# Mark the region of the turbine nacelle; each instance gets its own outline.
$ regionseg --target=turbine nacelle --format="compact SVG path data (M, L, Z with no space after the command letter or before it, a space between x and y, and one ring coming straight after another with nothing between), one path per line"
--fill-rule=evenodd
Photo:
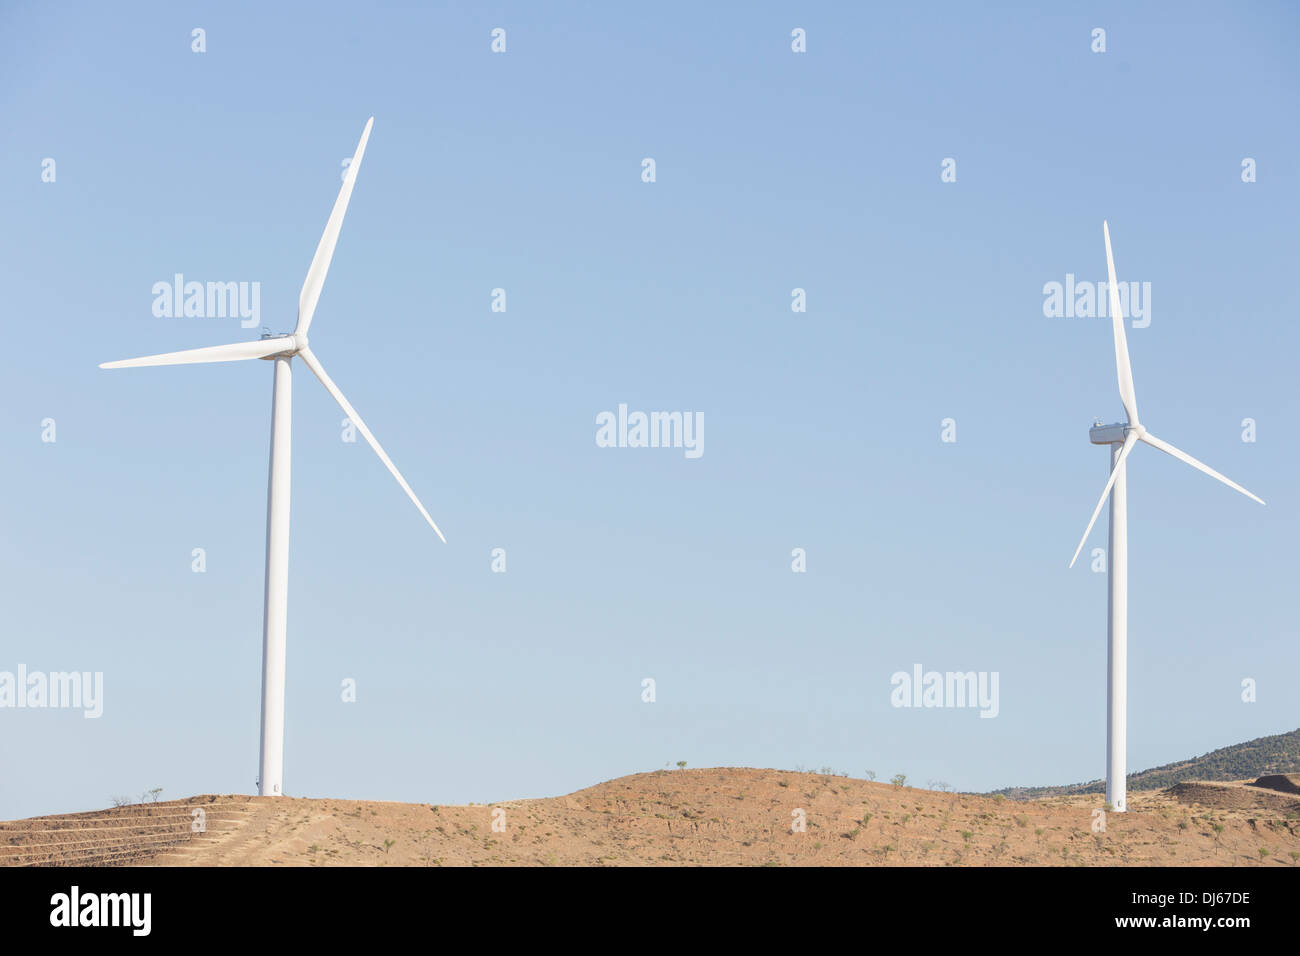
M269 360L284 357L291 357L306 350L308 346L308 340L306 335L301 333L288 333L270 336L265 336L259 341L272 345L284 344L284 349L280 351L260 356L260 358Z
M1147 433L1147 429L1142 425L1132 425L1125 422L1106 425L1098 423L1090 428L1089 435L1091 443L1101 445L1123 443L1130 433L1136 433L1138 440L1143 440Z
M1105 425L1099 423L1090 428L1089 434L1091 443L1102 445L1120 443L1124 441L1129 427L1127 423L1120 423Z

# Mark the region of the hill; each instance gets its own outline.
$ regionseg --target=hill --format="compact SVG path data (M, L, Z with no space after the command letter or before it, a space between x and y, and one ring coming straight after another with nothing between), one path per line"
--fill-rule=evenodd
M1217 790L1131 793L1128 814L1107 814L1099 832L1095 795L1075 795L1018 803L999 797L924 790L827 774L744 768L717 768L651 772L620 778L561 797L461 806L325 799L206 796L172 802L0 824L0 863L116 863L177 866L682 865L848 866L877 865L1295 865L1300 859L1300 797L1238 785L1225 794ZM204 810L204 832L192 829L197 810Z
M1300 773L1300 729L1287 733L1264 737L1212 751L1201 756L1129 774L1127 779L1129 790L1165 789L1187 781L1223 781L1242 780L1269 774ZM1103 779L1063 786L1012 787L992 792L1017 800L1036 799L1045 797L1104 793L1105 787Z

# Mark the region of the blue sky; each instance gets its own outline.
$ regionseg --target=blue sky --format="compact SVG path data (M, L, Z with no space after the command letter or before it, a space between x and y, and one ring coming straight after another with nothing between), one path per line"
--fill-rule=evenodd
M830 767L978 789L1093 779L1104 774L1106 577L1066 563L1106 478L1107 453L1086 440L1092 420L1121 418L1108 320L1044 316L1044 283L1105 277L1101 222L1109 218L1120 280L1152 283L1150 325L1127 333L1144 425L1267 499L1264 509L1144 445L1130 463L1129 769L1136 770L1299 725L1293 694L1300 671L1294 591L1300 403L1294 392L1298 178L1296 11L1287 6L1077 4L1061 10L696 4L287 5L151 3L131 6L13 4L0 11L0 274L6 291L4 376L0 376L0 669L103 671L105 712L0 709L0 818L105 806L112 794L252 791L257 770L270 364L263 362L104 372L100 361L255 338L236 318L155 318L151 286L182 272L189 280L260 282L262 325L291 331L300 285L365 120L376 122L312 330L312 346L448 535L443 546L365 445L342 442L339 409L298 362L295 389L285 785L290 794L448 803L551 795L667 764ZM924 668L999 672L1000 713L891 707L891 674ZM705 453L595 446L595 416L618 407L702 413ZM506 549L507 573L491 572L491 549ZM791 312L791 289L806 289L807 312ZM793 28L807 30L807 53L791 52ZM492 289L507 290L507 312L490 311ZM1257 702L1242 703L1242 679L1258 681ZM791 572L793 548L806 549L807 573ZM506 53L489 50L494 27L506 29ZM1256 160L1257 182L1241 182L1242 158ZM1106 29L1106 53L1090 51L1093 28ZM206 30L206 53L191 52L192 28ZM942 419L956 420L957 442L940 441ZM1105 546L1104 516L1087 546Z

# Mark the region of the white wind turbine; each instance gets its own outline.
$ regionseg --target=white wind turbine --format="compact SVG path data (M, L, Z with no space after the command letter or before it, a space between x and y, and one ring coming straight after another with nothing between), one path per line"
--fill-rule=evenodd
M1138 441L1144 442L1192 466L1261 504L1263 500L1198 460L1148 432L1139 419L1108 226L1104 221L1103 226L1108 272L1109 309L1112 322L1120 396L1129 421L1123 423L1094 426L1090 431L1091 443L1111 446L1111 469L1105 488L1070 563L1073 566L1108 496L1110 501L1108 584L1109 588L1107 718L1107 760L1106 801L1117 813L1126 811L1126 671L1127 649L1127 554L1126 459Z
M223 362L250 359L271 359L275 361L268 494L260 764L259 795L282 796L284 709L290 500L291 388L291 359L298 355L330 393L445 544L444 536L392 461L309 348L307 334L326 277L373 122L373 116L367 121L300 292L297 323L293 334L264 337L260 340L175 352L100 364L102 368L113 368Z

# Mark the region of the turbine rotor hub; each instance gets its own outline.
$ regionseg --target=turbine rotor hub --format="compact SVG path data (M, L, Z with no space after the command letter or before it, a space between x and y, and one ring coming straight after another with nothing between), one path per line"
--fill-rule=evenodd
M291 357L301 352L307 348L308 340L305 334L292 333L277 335L264 335L262 340L274 340L285 345L281 351L262 356L263 360L271 360L281 357Z

